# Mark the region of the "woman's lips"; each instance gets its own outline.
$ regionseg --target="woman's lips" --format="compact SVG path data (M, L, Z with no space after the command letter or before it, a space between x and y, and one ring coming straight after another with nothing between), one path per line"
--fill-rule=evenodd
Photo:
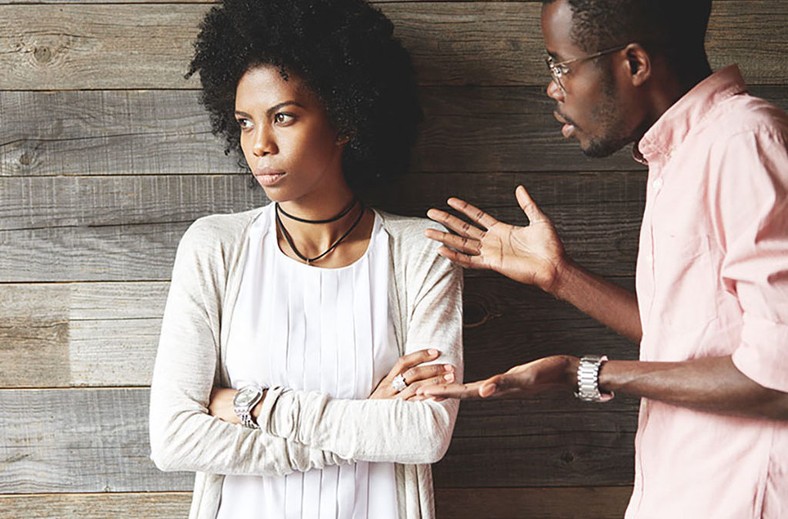
M265 187L275 185L286 174L284 171L272 168L266 168L260 168L255 170L254 175L258 180L261 185Z

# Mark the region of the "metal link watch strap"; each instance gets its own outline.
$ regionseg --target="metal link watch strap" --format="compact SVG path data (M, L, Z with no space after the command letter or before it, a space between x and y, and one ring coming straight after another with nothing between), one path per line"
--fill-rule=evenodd
M608 360L607 356L589 355L581 357L577 372L577 391L574 395L581 400L589 402L605 402L610 400L614 397L614 393L604 394L599 391L599 371L602 364Z

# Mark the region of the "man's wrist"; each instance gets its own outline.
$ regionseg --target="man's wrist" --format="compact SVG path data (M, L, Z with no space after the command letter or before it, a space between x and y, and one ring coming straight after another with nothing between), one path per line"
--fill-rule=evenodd
M580 359L577 370L577 389L575 396L580 399L587 402L605 402L611 400L615 395L611 392L604 392L600 385L600 371L602 367L608 360L606 356L592 355L586 355Z
M569 257L562 256L556 264L554 277L550 286L545 288L545 291L560 300L567 301L571 292L571 286L572 280L575 276L575 270L577 267Z

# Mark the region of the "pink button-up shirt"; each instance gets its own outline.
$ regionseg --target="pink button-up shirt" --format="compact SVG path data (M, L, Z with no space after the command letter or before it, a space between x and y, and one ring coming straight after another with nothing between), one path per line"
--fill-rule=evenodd
M636 148L649 165L649 180L637 262L636 283L642 328L641 361L681 361L703 357L732 355L736 368L761 385L788 393L788 119L785 113L760 99L747 95L738 67L732 66L713 74L673 105L643 137ZM788 518L788 423L715 415L642 399L637 437L635 487L626 518L701 519Z

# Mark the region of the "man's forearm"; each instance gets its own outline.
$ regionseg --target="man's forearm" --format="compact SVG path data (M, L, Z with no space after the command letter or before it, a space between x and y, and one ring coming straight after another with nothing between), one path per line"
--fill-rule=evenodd
M681 362L610 361L604 364L599 375L600 390L618 392L665 402L678 406L716 413L783 420L788 420L788 393L763 387L740 372L732 362L731 356L723 357L710 357Z
M551 292L554 296L571 304L583 312L620 334L639 344L642 333L637 301L635 294L596 275L582 268L568 259L559 270L556 280Z

